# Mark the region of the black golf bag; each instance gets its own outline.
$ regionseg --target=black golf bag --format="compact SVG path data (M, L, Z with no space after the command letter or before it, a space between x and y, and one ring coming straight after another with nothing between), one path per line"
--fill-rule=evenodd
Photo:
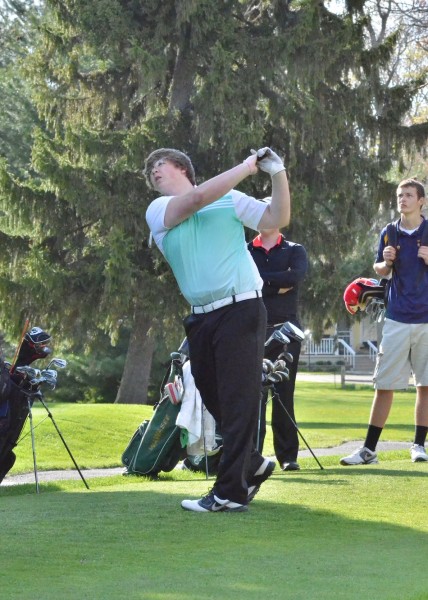
M0 359L0 484L14 464L17 457L13 451L16 446L29 413L29 406L38 393L36 385L17 370L19 367L28 366L33 362L38 359L47 357L52 351L46 345L50 339L50 335L35 326L25 335L14 366Z

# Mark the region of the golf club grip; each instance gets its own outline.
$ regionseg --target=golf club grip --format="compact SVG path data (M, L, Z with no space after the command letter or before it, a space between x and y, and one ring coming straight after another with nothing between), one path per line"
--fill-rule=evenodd
M267 157L270 153L270 151L268 148L261 156L257 156L257 162L261 161L262 160Z

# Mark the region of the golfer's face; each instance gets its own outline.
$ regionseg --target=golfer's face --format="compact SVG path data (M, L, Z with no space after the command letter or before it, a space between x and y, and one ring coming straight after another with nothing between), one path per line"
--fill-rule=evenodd
M174 193L175 185L174 185L178 177L182 175L184 169L182 169L166 159L159 159L153 166L150 175L150 180L154 189L162 193L169 194Z

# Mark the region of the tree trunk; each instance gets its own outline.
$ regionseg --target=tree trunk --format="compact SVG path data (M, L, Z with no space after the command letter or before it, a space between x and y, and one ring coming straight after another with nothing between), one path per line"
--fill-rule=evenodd
M190 47L190 39L191 31L189 25L184 33L180 43L177 55L172 82L170 106L170 110L174 111L178 110L182 113L187 112L190 108L190 99L193 88L197 61L195 52Z
M151 319L146 316L141 308L136 314L134 320L134 327L130 339L123 373L120 385L116 396L115 403L132 404L147 404L148 392L148 388L155 342L153 332L154 331L150 331L152 324Z

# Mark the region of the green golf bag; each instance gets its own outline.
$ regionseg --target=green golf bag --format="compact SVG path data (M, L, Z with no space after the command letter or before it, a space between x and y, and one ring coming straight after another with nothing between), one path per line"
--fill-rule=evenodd
M182 385L182 366L185 358L178 353L172 353L171 367L167 372L161 385L160 394L161 398L154 408L154 413L151 419L143 421L135 432L122 455L122 462L125 467L123 475L144 475L157 476L160 471L171 471L186 454L186 448L182 446L180 438L182 429L176 425L176 419L181 407L180 398L174 398L167 392L172 389L177 391L175 384Z

